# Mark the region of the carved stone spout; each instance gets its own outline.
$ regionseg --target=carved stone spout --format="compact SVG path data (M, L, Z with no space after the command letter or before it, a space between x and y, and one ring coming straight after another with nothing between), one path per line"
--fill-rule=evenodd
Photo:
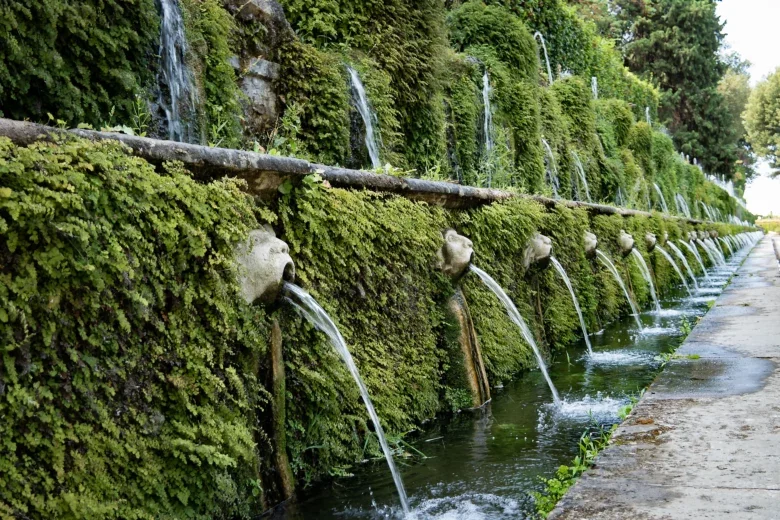
M689 242L694 241L698 238L696 231L689 231L687 237L688 235L688 240Z
M631 253L634 247L634 241L633 237L624 230L621 230L618 239L618 244L620 248L621 253L625 256Z
M238 279L241 295L247 303L251 304L255 302L266 303L271 303L278 297L284 282L294 280L295 274L294 264L289 254L288 244L276 237L272 228L267 225L260 229L250 231L247 240L238 244L235 249L235 255L238 266Z
M706 231L701 230L699 231L698 232L698 239L703 240L707 239L709 235L708 234Z
M584 240L584 247L585 253L587 257L592 257L596 255L596 251L598 244L598 240L595 234L586 231L583 238Z
M546 266L552 253L552 243L550 238L541 234L536 233L529 241L524 253L523 263L526 270L533 264L538 264L542 266Z
M719 233L715 230L710 230L709 233L709 237L713 239L717 239L719 235Z
M661 240L659 240L659 245L664 246L666 245L669 239L669 235L668 232L664 232L662 236Z
M648 252L652 252L655 248L657 243L657 238L655 234L650 232L648 232L645 236L645 242L647 249Z
M468 268L473 256L473 242L464 236L459 234L453 229L448 229L443 232L444 243L437 254L437 267L444 273L454 279L458 278L464 274Z

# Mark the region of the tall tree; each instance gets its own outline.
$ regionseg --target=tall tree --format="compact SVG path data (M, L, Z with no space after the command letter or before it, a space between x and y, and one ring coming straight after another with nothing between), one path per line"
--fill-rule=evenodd
M751 93L749 68L751 63L742 59L737 52L728 52L721 57L728 68L718 86L718 91L724 99L725 106L729 113L731 122L729 129L732 141L737 143L737 154L738 158L733 177L735 187L739 192L744 191L745 183L751 179L756 173L754 168L755 156L747 139L747 132L743 122L742 115L746 108Z
M764 80L757 85L750 96L744 116L744 120L748 133L748 139L756 153L768 159L775 170L772 176L780 176L780 68L778 68Z
M737 155L737 143L731 131L731 116L717 87L727 68L718 54L724 37L722 24L716 15L716 0L617 0L618 12L633 19L633 25L624 33L626 62L630 69L656 83L662 92L660 117L672 133L675 143L683 152L699 159L707 171L729 177L733 176Z

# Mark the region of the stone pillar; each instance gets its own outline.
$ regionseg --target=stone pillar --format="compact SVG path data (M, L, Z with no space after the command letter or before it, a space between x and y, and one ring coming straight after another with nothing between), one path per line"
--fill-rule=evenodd
M285 500L293 496L295 489L295 483L286 450L286 441L285 424L286 420L285 385L285 372L282 351L282 335L278 320L273 319L270 341L270 351L272 386L271 390L272 410L272 438L274 449L274 460L275 466L278 471L280 489Z
M457 341L463 355L465 375L472 395L472 403L474 408L480 407L491 399L490 388L480 348L468 306L462 290L459 286L448 302L448 310L458 326L459 332Z

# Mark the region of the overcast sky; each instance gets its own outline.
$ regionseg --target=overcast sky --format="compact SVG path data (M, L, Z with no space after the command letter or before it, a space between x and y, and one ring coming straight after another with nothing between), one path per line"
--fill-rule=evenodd
M780 19L780 0L722 0L718 5L717 10L721 20L726 22L725 32L727 41L735 51L752 63L751 72L752 84L763 78L780 66L780 46L778 46L778 34ZM746 189L745 196L748 207L753 213L767 214L771 211L780 216L780 178L773 180L765 176L771 169L765 164L759 167L762 176L754 180Z

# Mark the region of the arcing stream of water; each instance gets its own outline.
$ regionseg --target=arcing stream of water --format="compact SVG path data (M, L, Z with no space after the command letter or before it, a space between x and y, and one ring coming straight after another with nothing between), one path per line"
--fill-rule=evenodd
M696 247L683 240L680 240L680 243L684 245L693 255L696 259L700 266L706 279L710 280L709 279L709 274L703 263L702 259L697 250Z
M575 457L583 431L594 434L619 422L618 411L638 389L647 386L655 376L662 357L674 350L681 341L680 327L703 314L747 253L752 242L741 239L728 264L712 270L719 275L707 282L707 297L685 298L685 293L672 291L664 305L670 312L643 318L657 333L636 335L633 319L625 317L592 336L594 354L562 358L549 366L547 372L532 372L501 387L494 387L493 400L479 411L445 416L430 423L406 440L424 457L399 468L411 490L409 514L397 507L396 490L383 465L369 464L354 469L355 477L338 479L336 484L320 484L302 492L301 501L287 505L282 517L296 520L302 518L337 519L343 518L440 520L447 519L465 520L534 518L535 513L532 492L540 490L542 478L550 478L560 465L569 463ZM549 404L547 377L568 390L559 406Z
M643 327L639 316L639 312L636 305L630 296L623 281L616 268L607 255L599 250L595 250L598 257L611 273L622 290L629 304L639 330Z
M641 253L636 248L631 251L633 256L636 260L641 273L643 277L648 284L655 307L657 313L661 313L661 307L657 296L654 283L649 269Z
M512 301L496 281L485 272L473 265L469 267L498 298L505 308L511 320L520 330L523 337L532 349L537 360L540 370L543 374L547 382L556 405L560 404L561 401L557 390L549 376L545 362L537 345L532 332Z
M690 288L685 277L677 264L674 260L660 245L656 245L656 250L670 263L677 274L689 295L692 296Z
M403 510L406 515L410 512L407 495L399 472L394 462L392 453L387 442L382 425L376 412L366 387L342 336L337 327L322 307L305 291L296 285L286 282L283 288L283 293L302 315L329 338L332 345L345 364L358 387L359 391L375 429L376 434L393 478Z
M553 152L548 142L542 138L541 142L545 150L548 161L546 170L549 183L553 191L555 199L559 197L559 181L557 168Z
M577 313L583 335L583 339L586 344L589 355L593 355L592 347L585 322L580 306L571 282L564 268L555 257L551 257L550 260L556 270L563 280L569 291L572 298L573 304Z
M551 85L553 84L553 76L551 67L546 46L546 42L542 33L538 31L534 33L534 37L539 41L542 47L548 76L548 84Z
M364 139L373 169L382 168L379 151L378 135L376 131L377 116L371 107L363 84L356 70L348 65L347 69L350 77L350 84L352 95L352 100L356 109L360 115L364 125L365 133Z
M694 286L694 289L698 291L699 287L698 282L685 256L682 252L670 239L667 243L671 249L672 249L683 264Z
M653 183L654 188L656 192L659 197L659 201L663 210L664 214L669 214L669 212L667 204L664 196L663 193L658 185L659 184Z
M574 160L575 168L577 173L579 181L579 186L584 187L585 197L586 202L592 202L591 196L590 196L586 173L578 155L576 151L572 150L572 156ZM580 193L579 199L582 200L582 194ZM581 191L582 187L581 189L577 191Z

